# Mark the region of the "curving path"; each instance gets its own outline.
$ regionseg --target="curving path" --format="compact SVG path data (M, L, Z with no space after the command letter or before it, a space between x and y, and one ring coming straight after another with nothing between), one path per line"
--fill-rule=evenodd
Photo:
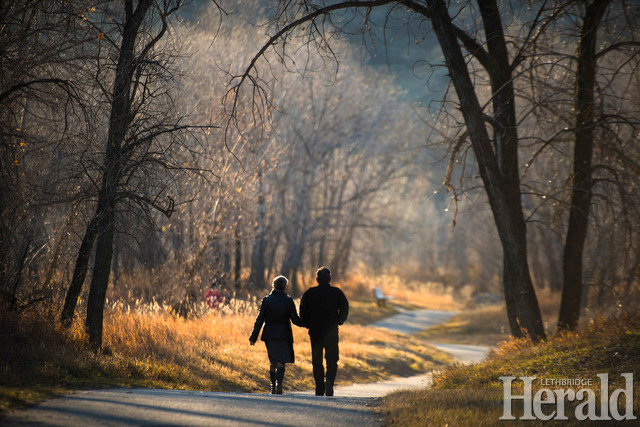
M394 332L409 334L416 333L438 324L444 323L459 313L452 311L420 310L416 310L410 311L406 310L397 315L376 322L371 326L384 328ZM460 344L438 343L429 343L444 352L451 354L457 362L464 363L477 363L486 357L490 347L484 346Z
M97 426L269 426L273 427L310 425L317 426L332 426L379 425L380 421L373 409L376 398L395 390L428 386L431 380L431 373L408 378L397 378L378 383L335 387L336 397L316 397L310 392L295 392L279 396L253 393L232 393L147 389L110 389L81 391L58 398L48 400L31 408L10 413L6 418L0 418L0 426L59 426L74 427ZM431 310L418 310L405 312L378 322L372 325L401 333L413 333L446 321L457 313ZM447 344L434 344L438 348L450 353L460 362L465 363L480 361L486 354L489 347Z
M451 311L421 310L413 310L411 311L403 311L399 314L395 315L372 324L372 326L386 329L394 332L408 334L419 332L432 326L446 322L458 313ZM357 397L381 397L395 390L411 388L421 388L431 385L433 373L429 372L421 375L410 377L399 377L381 382L369 384L355 384L351 386L341 386L335 388L335 395ZM459 363L476 363L484 359L490 348L485 346L440 343L429 343L443 352L449 353Z

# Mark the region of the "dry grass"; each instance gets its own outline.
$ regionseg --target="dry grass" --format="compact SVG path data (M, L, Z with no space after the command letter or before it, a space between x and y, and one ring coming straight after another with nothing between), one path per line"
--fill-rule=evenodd
M152 309L122 311L123 307L118 308L105 318L105 343L112 353L121 354L123 358L136 359L144 355L148 358L168 361L188 372L201 372L207 375L192 379L201 382L206 389L227 389L232 386L253 390L265 388L267 359L266 349L260 342L254 347L248 346L248 340L257 310L257 302L250 303L234 300L235 307L226 307L220 311L208 311L201 306L192 311L195 315L188 319L173 316L168 309L157 306ZM392 307L379 308L372 302L352 301L350 319L340 328L341 374L349 382L375 381L393 375L408 375L420 373L433 368L434 364L446 363L448 359L414 338L366 326L354 320L368 318L374 321L395 311ZM291 368L297 375L288 382L293 389L311 388L311 356L307 330L293 327L297 364ZM264 366L253 379L248 373L256 370L256 366ZM218 384L219 378L226 378L228 383ZM243 354L242 360L237 360L237 354ZM233 365L234 369L230 372L227 368ZM183 350L176 353L176 347Z
M458 310L462 309L463 305L454 299L453 294L440 283L430 282L406 281L397 276L384 274L374 277L368 277L360 275L351 276L337 285L344 290L347 296L358 300L375 302L373 288L380 287L385 294L393 298L391 302L395 305L399 305L405 308L411 309Z
M503 301L499 304L475 306L468 303L460 313L444 324L435 326L415 335L418 337L435 342L449 342L484 345L494 346L510 338L510 330L505 305ZM537 292L538 300L545 329L551 334L555 330L559 309L560 294L544 290ZM593 316L582 315L582 322L588 322L593 319Z
M564 379L571 378L592 379L599 406L600 396L598 373L609 373L610 390L624 387L621 373L630 372L635 373L634 394L640 393L640 385L637 381L637 374L640 370L640 312L589 322L579 332L556 335L537 346L526 340L510 340L505 342L496 350L491 353L487 361L480 364L448 367L435 377L435 383L432 389L397 393L385 397L381 410L385 415L386 424L409 426L418 425L488 425L503 424L498 419L502 414L503 386L499 376L534 376L540 379ZM573 414L577 402L567 402L565 414ZM640 411L637 398L634 402L634 412L636 416ZM521 416L522 412L514 408L514 415ZM575 418L567 424L578 423ZM539 388L534 384L534 393ZM518 395L523 392L514 390Z
M416 336L434 342L447 342L484 345L492 346L509 338L509 330L508 321L504 305L492 305L477 308L462 312L443 324L434 326L426 330L416 334Z
M189 318L176 317L170 308L156 303L142 304L109 303L105 311L104 326L104 352L97 354L89 349L82 322L76 321L68 331L61 328L50 313L28 313L0 316L0 345L3 349L0 359L0 409L4 410L38 400L51 394L80 388L112 386L232 391L266 391L268 387L268 361L265 346L260 342L252 348L247 341L260 303L256 297L244 300L234 299L220 310L208 311L202 303L191 306ZM415 338L368 327L363 324L393 314L393 305L379 309L372 298L371 281L353 282L341 284L351 302L351 317L341 328L340 347L341 356L337 384L377 381L395 375L406 376L425 372L449 362L444 355ZM296 364L289 365L285 388L289 390L313 389L309 339L306 330L294 327ZM421 301L424 295L411 297L411 291L404 291L397 285L385 287L401 302L408 300ZM441 301L452 304L446 295L435 294L429 301Z

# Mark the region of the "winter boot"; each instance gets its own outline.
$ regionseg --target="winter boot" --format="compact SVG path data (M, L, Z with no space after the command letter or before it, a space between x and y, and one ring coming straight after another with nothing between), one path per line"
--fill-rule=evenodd
M333 385L333 381L329 378L327 378L325 384L325 395L328 396L333 396L334 394Z
M276 392L276 372L274 371L270 371L270 386L271 394L275 394Z
M283 383L285 372L285 367L278 367L277 369L276 367L275 377L275 381L276 385L275 388L275 394L283 394Z

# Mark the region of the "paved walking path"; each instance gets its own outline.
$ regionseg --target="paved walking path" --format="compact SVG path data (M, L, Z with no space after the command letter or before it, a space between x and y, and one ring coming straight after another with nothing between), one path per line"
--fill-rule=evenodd
M420 310L403 310L400 314L381 320L372 324L372 326L387 329L391 331L407 334L417 333L430 327L447 322L451 318L459 313L452 311ZM484 346L460 344L438 343L429 343L442 351L452 355L456 361L464 363L476 363L480 361L487 355L490 347Z
M278 396L256 393L232 393L147 389L113 389L81 391L55 399L50 399L34 407L14 412L0 421L0 426L57 426L74 427L97 426L267 426L271 427L290 426L373 426L381 424L373 409L375 399L394 390L428 386L432 376L428 374L407 378L396 378L378 383L335 387L336 397L316 397L310 392L296 392ZM401 313L372 325L403 333L413 333L445 321L457 313L429 310L418 310ZM459 361L465 363L478 361L486 355L488 347L447 344L435 344L438 348L450 353Z
M371 426L379 423L371 407L375 399L349 397L331 398L289 394L277 396L257 393L233 393L148 389L107 389L81 391L61 398L48 400L33 408L17 412L0 422L4 426L48 426L81 427L106 426L237 426Z

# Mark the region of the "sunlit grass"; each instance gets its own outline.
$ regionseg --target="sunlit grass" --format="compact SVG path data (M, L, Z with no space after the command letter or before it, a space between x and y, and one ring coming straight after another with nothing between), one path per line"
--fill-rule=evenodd
M266 392L269 386L267 353L262 341L251 347L248 340L258 309L258 298L232 298L221 310L207 310L203 303L192 304L187 318L176 316L171 307L156 303L110 301L105 308L103 353L96 354L88 347L82 320L77 320L67 331L56 324L51 314L33 313L1 317L0 340L3 350L0 360L0 406L2 410L34 401L51 394L86 387L146 387L201 390ZM350 318L340 329L340 359L337 385L383 380L395 375L406 376L420 374L449 362L448 358L417 338L366 326L370 323L395 313L395 305L404 300L423 301L423 296L410 297L411 291L401 291L399 283L384 289L396 298L385 307L378 307L372 295L372 283L349 281L341 285L351 302ZM288 367L284 391L313 389L310 348L307 330L294 327L296 363ZM435 294L430 301L447 300L447 295Z
M266 372L268 368L266 349L261 341L254 347L249 346L248 339L257 312L229 313L210 311L201 316L188 319L176 317L166 312L156 313L115 313L107 317L105 324L106 346L125 358L146 361L161 360L165 364L169 362L185 371L180 377L188 384L215 390L227 390L231 389L255 391L266 390L268 379ZM414 338L349 322L340 328L341 372L337 381L356 382L377 380L394 375L409 375L423 372L447 361L444 357ZM292 389L310 389L312 385L310 346L306 329L293 327L296 356L296 364L291 367L292 375L287 377L287 384ZM358 303L352 313L358 318ZM155 377L152 372L145 377ZM189 372L199 374L190 377Z
M464 311L452 318L444 324L436 325L424 331L417 333L416 336L434 342L450 342L470 344L487 345L491 346L509 338L508 321L504 304L481 307Z
M495 304L475 306L469 302L458 314L443 324L434 326L426 330L416 334L416 336L434 342L450 342L493 346L510 338L510 331L505 302ZM544 290L537 293L542 319L548 333L553 333L558 317L560 294ZM584 314L581 321L587 322L593 318Z
M610 390L624 387L624 380L619 374L629 372L634 373L634 397L640 393L640 384L637 380L640 364L640 313L634 313L589 322L578 332L555 335L537 346L526 340L510 339L493 351L485 362L472 365L458 365L447 367L434 377L434 386L430 389L398 392L385 397L381 408L387 424L408 426L441 425L495 425L504 422L497 419L502 415L503 387L500 376L534 376L538 378L561 379L575 378L592 379L598 403L600 396L598 373L609 373ZM577 402L567 402L565 413L573 414ZM640 410L639 400L634 399L634 413L638 414ZM514 394L523 392L514 389ZM577 423L575 418L569 424ZM537 389L534 383L534 394Z
M411 309L459 310L464 306L460 301L456 301L451 291L445 288L442 284L434 282L424 282L405 280L398 276L383 274L373 277L358 275L352 275L340 283L340 287L347 293L358 297L358 300L375 302L373 291L374 287L380 287L386 295L392 297L389 304Z

